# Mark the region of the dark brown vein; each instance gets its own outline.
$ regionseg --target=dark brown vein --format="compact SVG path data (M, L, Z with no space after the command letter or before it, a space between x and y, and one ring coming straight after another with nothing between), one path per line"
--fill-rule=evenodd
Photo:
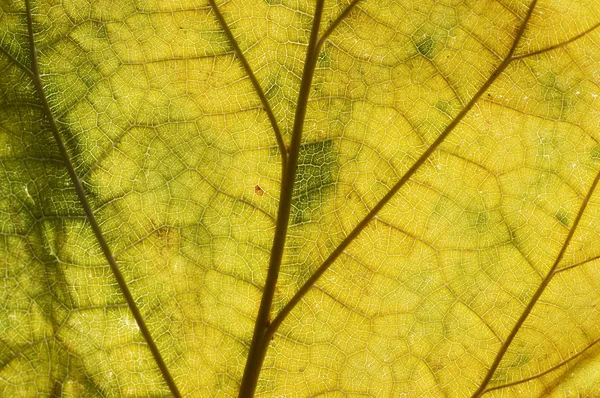
M355 0L344 10L319 39L318 36L324 4L324 0L317 0L313 22L301 82L299 96L297 102L287 167L285 167L282 180L276 228L269 266L258 314L256 320L253 336L240 388L240 397L253 397L269 343L270 339L265 333L268 329L272 302L281 264L291 210L291 204L304 123L306 115L313 78L319 54L324 43L331 34L348 15L360 0ZM215 0L210 0L212 5Z
M65 166L68 172L88 221L92 230L103 253L108 262L117 282L142 334L166 383L174 397L182 397L145 322L143 317L133 297L110 249L88 201L83 185L78 177L63 140L60 134L45 94L40 75L34 38L32 12L29 0L25 0L28 31L30 44L32 77L47 120Z
M564 360L544 371L532 376L516 381L492 387L486 389L484 392L485 393L495 390L506 388L516 385L524 383L541 377L556 370L584 354L589 350L594 347L600 342L600 338L593 341L589 344L582 350L576 354Z
M219 23L223 29L238 58L242 64L256 92L260 99L264 109L267 114L276 138L281 156L283 173L287 166L287 159L288 155L285 143L276 119L269 102L252 69L239 46L233 34L214 0L208 0L214 12Z
M522 36L537 1L534 0L526 16L517 32L512 46L505 58L469 102L446 128L391 189L373 208L346 237L303 285L271 323L265 334L265 344L271 339L283 321L308 292L311 288L329 268L342 253L366 227L370 222L420 168L430 157L468 113L475 104L512 61L514 52Z
M491 380L501 361L521 327L527 319L535 305L543 293L555 274L555 270L562 259L572 239L585 210L591 198L600 179L600 171L593 182L582 204L571 229L568 234L555 261L544 279L532 297L508 336L500 348L494 361L490 367L485 378L481 383L479 387L472 396L472 398L477 398L487 392L486 388Z
M267 275L247 360L240 388L240 397L250 398L254 395L260 372L267 351L269 338L265 337L265 332L268 328L272 303L283 255L291 211L291 205L293 197L293 190L298 162L303 130L308 104L308 100L312 85L312 81L318 57L318 34L325 0L317 0L313 22L310 35L296 109L288 159L282 178L276 226Z
M541 54L559 48L563 47L583 37L589 33L600 27L600 21L590 28L572 38L565 41L549 47L528 53L516 56L512 59L521 59Z

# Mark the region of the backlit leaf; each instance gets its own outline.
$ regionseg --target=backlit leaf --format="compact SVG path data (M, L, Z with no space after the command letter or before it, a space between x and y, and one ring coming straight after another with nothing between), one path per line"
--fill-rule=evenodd
M596 0L424 0L185 0L171 1L0 0L0 397L60 396L71 397L253 396L494 397L592 397L600 395L600 194L596 188L600 177L600 2Z

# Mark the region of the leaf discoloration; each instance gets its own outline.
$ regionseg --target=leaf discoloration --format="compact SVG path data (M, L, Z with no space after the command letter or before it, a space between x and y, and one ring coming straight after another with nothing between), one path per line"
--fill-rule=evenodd
M502 2L489 1L301 0L126 2L117 7L107 1L18 0L0 8L0 264L0 396L66 395L71 396L317 396L325 394L372 396L474 396L492 393L536 398L551 395L598 396L599 310L598 272L600 226L597 188L600 176L598 7L595 0Z
M313 213L318 210L322 203L327 202L328 194L333 187L335 171L337 170L337 156L332 139L305 144L301 146L296 178L296 184L294 188L294 197L292 205L292 219L294 224L298 224L309 220L313 217Z

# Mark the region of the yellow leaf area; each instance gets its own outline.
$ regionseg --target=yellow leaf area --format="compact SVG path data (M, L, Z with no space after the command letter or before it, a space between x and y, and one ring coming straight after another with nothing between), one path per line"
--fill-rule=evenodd
M273 320L307 280L383 198L383 205L285 318L271 341L258 382L257 397L392 397L600 397L600 194L593 189L600 167L600 11L598 0L325 0L319 33L322 41L308 101L284 253L271 311ZM210 1L8 0L0 8L0 397L62 396L155 397L173 394L106 256L111 253L181 396L237 396L266 278L278 212L283 160L271 113L286 147L290 144L316 2L300 0L230 0L216 4L227 26L222 25ZM100 231L96 233L82 197L86 200ZM384 199L404 176L408 176L391 199Z

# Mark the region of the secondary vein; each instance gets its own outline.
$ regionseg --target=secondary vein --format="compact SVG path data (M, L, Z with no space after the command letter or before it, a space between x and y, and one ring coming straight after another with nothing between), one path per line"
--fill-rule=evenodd
M219 23L223 29L230 43L234 49L236 55L239 59L263 105L263 107L268 117L276 138L281 156L282 162L282 175L285 171L287 163L287 151L284 140L273 111L267 98L250 65L245 57L222 14L215 1L216 0L208 0L216 16Z
M512 46L505 58L469 102L408 170L390 190L369 212L334 250L303 285L284 307L270 324L265 334L265 340L270 339L275 333L284 320L320 278L343 252L360 234L381 210L423 165L469 112L476 103L513 60L514 53L537 1L533 0L529 12L523 21L517 32Z
M282 178L276 227L266 279L260 306L256 320L251 344L240 388L240 397L253 397L268 345L265 341L265 332L268 328L271 308L283 255L291 211L291 206L305 118L307 113L308 101L318 57L318 34L325 0L317 0L314 17L309 40L296 109L287 165Z
M99 245L108 263L139 328L170 391L177 398L182 397L151 334L119 268L112 252L95 217L86 195L82 182L78 177L64 142L62 138L46 97L40 75L34 38L32 14L30 0L25 0L28 32L30 44L32 77L51 131L76 192L87 219Z
M478 398L488 391L487 386L491 380L501 361L519 331L548 285L551 281L556 273L557 268L565 253L571 241L588 204L600 180L600 171L593 182L583 202L571 228L563 244L559 253L552 266L525 308L506 339L500 348L495 358L479 388L475 392L471 398Z

